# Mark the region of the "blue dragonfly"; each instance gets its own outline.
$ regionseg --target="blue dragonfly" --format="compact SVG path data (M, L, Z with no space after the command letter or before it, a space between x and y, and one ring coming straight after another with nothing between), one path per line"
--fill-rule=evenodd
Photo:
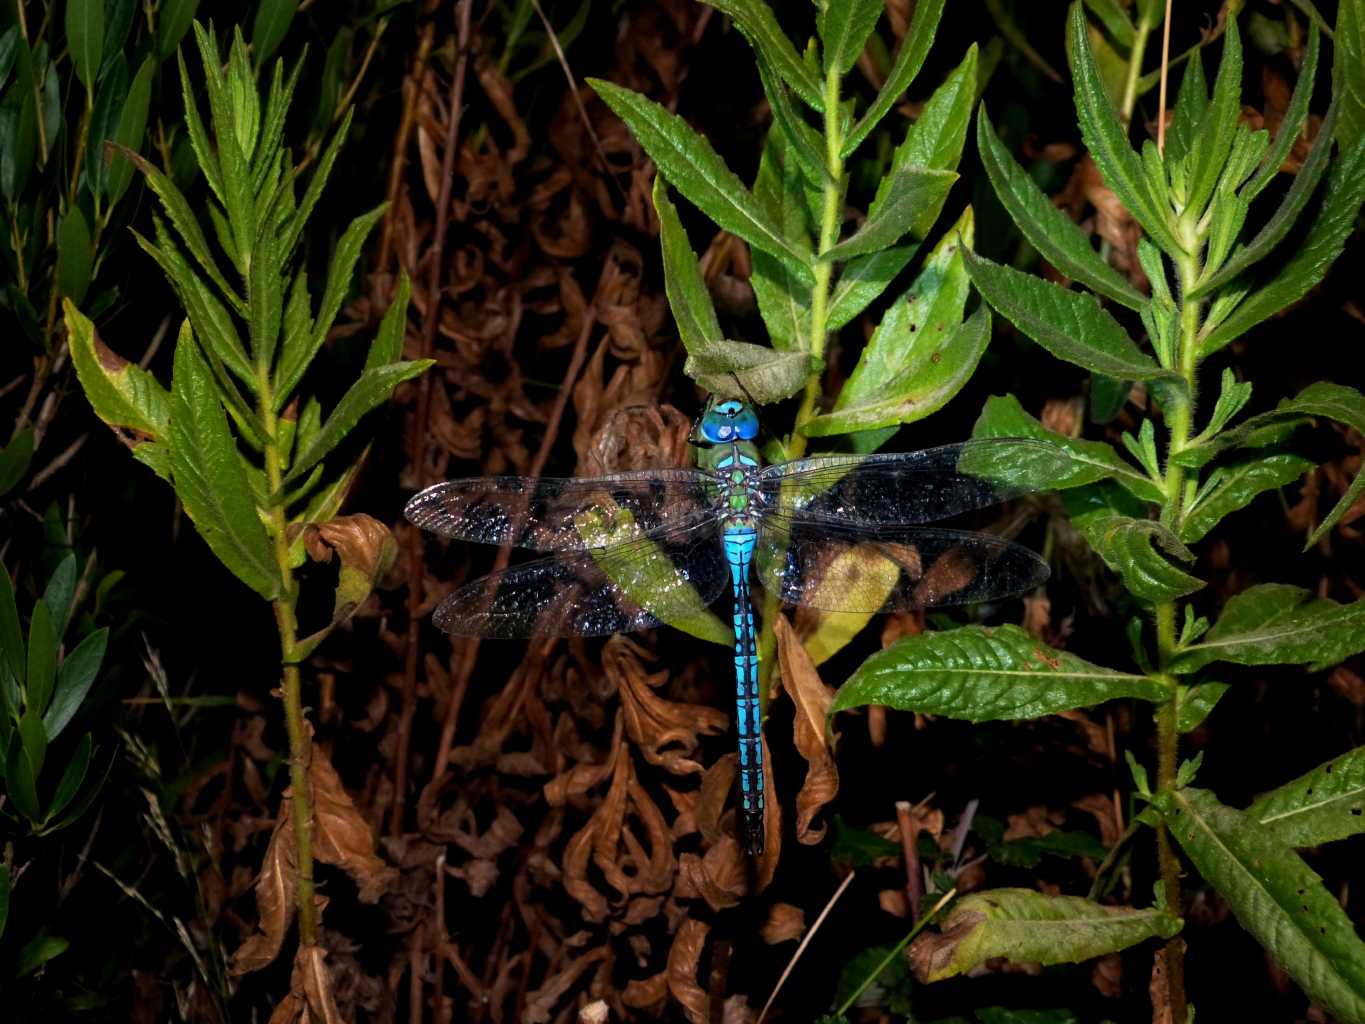
M904 454L822 455L763 466L755 441L760 425L752 407L735 399L710 400L690 439L698 450L697 467L657 469L590 478L489 477L446 481L413 496L405 510L408 520L445 537L494 545L511 545L552 554L460 586L437 607L433 622L448 633L503 638L607 635L693 621L729 587L732 594L741 813L749 852L758 856L763 848L764 787L758 656L751 587L754 577L779 603L831 612L867 613L989 601L1025 592L1048 578L1047 564L1029 549L989 534L921 525L1001 502L1060 475L1068 462L1062 450L1044 441L1015 438L982 439Z

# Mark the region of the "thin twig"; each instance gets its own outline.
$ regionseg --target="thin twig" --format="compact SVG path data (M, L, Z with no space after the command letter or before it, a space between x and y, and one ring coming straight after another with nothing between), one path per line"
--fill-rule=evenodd
M430 19L424 26L419 42L412 70L403 83L403 109L394 144L386 193L387 206L382 224L376 271L380 275L388 270L391 253L397 200L407 163L407 150L416 121L416 111L428 60L434 43L435 21Z
M757 1019L756 1024L761 1024L790 974L835 904L849 886L856 875L856 871L851 871L829 899L814 923L804 937L783 972Z

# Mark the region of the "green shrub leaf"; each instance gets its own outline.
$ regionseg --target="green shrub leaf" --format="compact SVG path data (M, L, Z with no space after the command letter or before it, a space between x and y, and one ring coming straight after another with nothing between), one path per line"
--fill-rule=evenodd
M860 145L895 104L900 101L915 79L931 47L946 0L921 0L915 6L912 23L901 44L888 76L871 105L844 141L842 156L847 157Z
M93 92L102 61L105 29L105 0L67 0L65 19L66 40L70 56L77 76L88 92Z
M1007 625L994 628L973 626L903 638L867 659L838 691L831 710L836 711L867 705L879 705L975 722L1026 719L1129 697L1159 702L1169 696L1165 686L1145 676L1121 672L1095 665L1067 652L1050 648L1019 627Z
M817 28L822 43L825 69L841 76L847 74L859 57L884 8L883 0L830 0L817 13Z
M1203 113L1187 162L1190 169L1186 185L1186 207L1198 213L1205 209L1223 173L1235 139L1240 118L1241 83L1243 68L1241 41L1236 17L1229 17L1226 22L1223 53L1212 96ZM1191 59L1196 62L1201 59L1198 53Z
M143 143L149 114L152 84L157 65L150 55L145 58L133 80L120 113L118 123L112 139L117 148L107 159L112 160L107 170L107 189L110 205L118 203L131 184L134 168L133 164L120 154L124 151L138 151ZM97 155L102 163L107 157L103 152Z
M779 25L771 8L764 0L706 0L708 5L731 17L735 26L757 52L809 106L818 111L824 111L822 85L815 71L803 61Z
M700 349L707 341L721 340L721 333L711 296L701 275L698 261L672 202L668 198L666 185L662 175L657 175L653 189L653 201L661 224L661 244L667 297L684 346L689 352Z
M1120 576L1128 590L1136 597L1151 602L1173 600L1201 589L1206 584L1170 562L1170 557L1192 563L1194 556L1172 531L1156 521L1117 514L1108 507L1083 507L1084 493L1067 492L1065 499L1073 523L1109 568Z
M758 403L767 404L789 397L802 389L811 375L819 371L821 363L802 350L786 352L751 343L727 340L709 342L698 351L689 354L685 366L685 373L703 387L720 395L741 398L748 396Z
M1340 0L1335 32L1334 88L1343 105L1343 115L1338 128L1338 138L1344 148L1352 147L1365 136L1365 3L1360 0Z
M1176 532L1183 542L1192 543L1202 538L1227 515L1247 506L1262 492L1286 486L1312 469L1316 463L1291 453L1266 456L1255 456L1215 469L1201 488L1194 501L1183 510Z
M68 299L63 305L73 363L84 391L98 417L121 434L135 449L140 443L165 436L169 412L169 395L151 374L121 358L101 342L92 324Z
M43 715L43 725L49 740L55 740L70 722L84 701L101 667L107 648L109 629L103 628L88 634L63 660L57 674L56 685L51 702Z
M837 282L831 290L827 326L830 331L836 331L847 325L877 299L911 260L919 248L918 243L879 250L852 259L842 268Z
M854 234L820 255L822 261L840 261L895 245L912 232L923 233L926 211L940 208L958 175L951 171L907 167L896 171L870 208L868 218Z
M1252 815L1224 806L1208 791L1191 788L1157 794L1155 803L1177 841L1203 877L1220 893L1243 928L1252 934L1312 999L1343 1020L1365 1019L1365 948L1345 912L1317 875L1273 831L1260 825Z
M1365 832L1365 747L1360 747L1318 766L1309 772L1262 796L1246 810L1246 814L1286 845L1295 848L1316 846Z

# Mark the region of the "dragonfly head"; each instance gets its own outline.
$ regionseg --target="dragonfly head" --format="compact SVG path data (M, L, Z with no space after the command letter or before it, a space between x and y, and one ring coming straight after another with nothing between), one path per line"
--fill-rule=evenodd
M758 434L759 424L757 416L751 406L734 399L712 400L707 407L693 432L692 442L705 446L727 444L737 441L752 441Z

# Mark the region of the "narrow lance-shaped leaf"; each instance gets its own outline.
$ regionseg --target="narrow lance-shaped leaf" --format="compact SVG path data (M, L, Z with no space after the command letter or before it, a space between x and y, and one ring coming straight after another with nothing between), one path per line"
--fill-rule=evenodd
M263 67L285 37L298 9L298 0L263 0L257 11L252 30L252 47L254 59L258 67Z
M699 350L689 354L685 366L685 373L708 391L737 398L751 397L753 401L763 404L779 401L800 391L812 375L819 372L823 364L804 351L785 352L746 342L722 340L708 343Z
M1172 563L1171 558L1190 563L1195 555L1168 529L1156 521L1113 514L1104 509L1093 509L1082 512L1072 512L1072 522L1109 568L1120 576L1129 591L1142 600L1153 602L1173 600L1201 589L1205 583ZM1068 505L1076 491L1067 495Z
M1253 457L1215 470L1194 501L1183 511L1177 530L1182 541L1192 543L1202 538L1227 515L1247 506L1261 493L1288 485L1315 467L1312 461L1293 454L1280 454L1262 457Z
M1306 51L1293 94L1272 143L1263 159L1262 166L1243 190L1244 196L1249 200L1257 195L1276 177L1302 131L1307 119L1318 66L1321 30L1315 20L1310 23ZM1337 93L1338 102L1347 103L1342 93Z
M43 601L39 600L34 606L31 618L27 647L27 669L25 685L25 706L41 715L48 705L52 694L56 676L58 638L53 625L51 611Z
M810 288L786 262L759 249L753 249L751 282L759 310L774 348L784 351L809 350ZM769 130L754 186L754 196L767 210L786 236L809 245L809 216L801 172L782 131L775 127Z
M65 18L66 37L69 53L77 75L87 91L93 92L102 59L105 29L105 0L67 0Z
M667 196L667 187L661 175L656 177L653 189L653 202L660 220L662 253L667 297L684 346L689 352L700 349L706 342L721 339L721 333L711 296L701 275L697 259L674 206Z
M380 327L368 353L364 369L367 370L399 361L403 355L404 338L407 326L407 316L411 292L411 284L406 272L400 272L398 283L390 305L382 319Z
M1261 797L1247 809L1246 813L1280 841L1291 847L1300 848L1320 845L1365 832L1365 747L1359 747L1323 764Z
M966 973L992 959L1003 958L1015 964L1043 964L1077 963L1120 951L1152 938L1170 938L1180 930L1181 921L1167 910L1107 906L1079 897L1051 896L1029 889L997 889L974 893L955 901L941 924L941 934L926 933L914 941L907 954L919 979L928 983Z
M735 26L761 56L769 63L809 106L818 111L823 111L823 95L820 81L814 70L803 61L778 23L771 7L763 0L706 0L709 6L731 17Z
M1339 5L1335 33L1334 87L1344 104L1343 117L1338 129L1338 136L1343 148L1352 146L1365 137L1365 75L1361 74L1365 66L1365 5L1359 0L1343 0Z
M1203 115L1191 154L1191 169L1187 187L1186 204L1194 211L1203 212L1224 170L1240 119L1241 82L1243 66L1240 35L1236 17L1229 17L1226 22L1223 53L1212 95Z
M1250 815L1222 805L1209 791L1188 788L1158 794L1155 801L1171 832L1198 871L1222 896L1243 928L1250 932L1311 998L1341 1020L1365 1019L1365 948L1340 904L1298 855Z
M991 629L973 626L903 638L867 659L839 690L832 711L867 705L879 705L976 722L1009 719L1027 719L1128 697L1160 702L1167 697L1167 687L1143 675L1120 672L1090 663L1068 652L1052 649L1019 627L1008 625Z
M823 47L826 72L846 75L857 61L883 10L882 0L838 0L823 6L817 16L817 27Z
M886 80L873 102L844 141L842 156L847 157L862 143L891 109L904 95L914 81L931 47L946 0L921 0L916 4L911 26L903 40Z
M1212 629L1201 639L1183 650L1172 665L1177 672L1193 672L1212 662L1222 661L1245 665L1292 664L1331 666L1365 649L1365 599L1341 605L1302 588L1281 584L1261 584L1247 589L1229 599Z
M90 283L94 256L89 227L79 205L73 205L62 219L58 230L57 247L57 282L61 293L75 303L81 303Z
M1028 241L1062 274L1133 310L1143 310L1149 301L1124 276L1108 264L1091 246L1089 236L1045 195L1024 168L1015 161L997 135L983 107L977 117L977 141L983 164L996 194Z
M887 248L853 258L843 268L830 294L827 327L832 333L846 326L880 296L911 260L920 247L916 244Z
M135 151L140 149L144 139L150 105L151 91L156 64L149 55L143 62L134 78L121 111L113 140L118 148L111 155L99 154L100 158L113 160L107 172L108 182L107 187L110 204L117 204L131 184L134 165L121 155L124 150Z
M100 669L107 648L109 629L103 628L88 635L65 656L58 671L53 697L43 716L43 725L49 741L57 738L76 714L86 697Z
M955 172L908 167L896 172L874 209L869 211L868 218L855 234L820 255L821 260L833 262L896 245L908 234L924 231L925 210L939 207L958 176Z
M1071 291L1058 285L969 253L966 263L973 282L988 302L1023 332L1055 356L1098 373L1127 380L1153 380L1171 375L1140 350L1124 329L1091 295Z
M811 253L795 245L774 225L743 183L731 172L706 139L660 105L635 92L598 79L589 79L589 83L626 124L669 182L724 229L784 260L808 282L813 280L809 269Z
M280 591L280 569L273 561L270 542L260 518L236 442L231 434L213 379L187 323L182 326L175 350L169 431L174 487L193 523L213 551L229 570L264 598L271 601Z
M119 357L100 340L91 322L68 299L63 306L73 364L83 389L97 416L113 429L131 433L131 446L165 436L169 413L169 395L151 374Z

